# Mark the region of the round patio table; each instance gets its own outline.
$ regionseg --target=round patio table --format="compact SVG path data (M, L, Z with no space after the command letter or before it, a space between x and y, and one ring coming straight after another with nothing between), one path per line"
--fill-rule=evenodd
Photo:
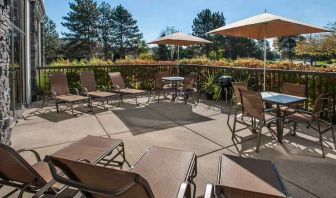
M184 81L184 77L175 76L172 76L168 77L162 77L163 82L164 81L168 81L171 82L172 86L174 90L174 93L172 97L173 102L177 97L178 86L179 82Z

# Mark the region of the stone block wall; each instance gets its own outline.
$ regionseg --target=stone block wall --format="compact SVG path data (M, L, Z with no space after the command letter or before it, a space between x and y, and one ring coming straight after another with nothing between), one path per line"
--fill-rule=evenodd
M10 59L9 55L10 49L9 50L10 38L10 28L9 9L8 5L5 0L5 5L3 6L0 5L0 142L7 144L10 144L10 138L13 122L13 120L10 115L10 97L9 76L9 69Z

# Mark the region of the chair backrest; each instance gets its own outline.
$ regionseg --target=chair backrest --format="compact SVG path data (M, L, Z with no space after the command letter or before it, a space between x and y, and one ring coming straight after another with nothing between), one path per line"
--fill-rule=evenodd
M195 82L197 82L198 78L198 73L196 72L190 72L189 76L190 74L190 76L194 76Z
M237 104L240 104L241 102L241 97L240 90L248 90L247 84L244 82L232 82L232 84L233 88L236 101Z
M92 71L82 71L81 70L80 75L81 86L87 89L88 93L89 92L97 91L96 80L95 82L94 72Z
M49 79L51 91L55 93L57 96L60 95L66 95L70 93L69 90L67 78L65 73L61 72L59 73L49 73Z
M155 198L148 183L145 179L136 173L128 172L100 166L98 166L83 162L70 160L52 156L47 156L46 159L49 165L53 178L58 182L78 189L87 197L97 198L118 197L124 198L128 197L147 198ZM55 168L59 168L66 175L59 175Z
M168 77L170 75L169 72L170 71L162 71L157 73L160 75L162 76L160 77Z
M120 72L111 72L113 73L109 73L110 78L113 85L117 85L122 89L126 88L124 81Z
M282 93L289 95L292 95L301 97L305 97L306 93L305 95L306 90L306 86L304 85L289 83L284 83L282 87Z
M155 74L154 75L155 88L158 89L162 89L164 84L163 85L162 78L163 77L164 77L167 75L163 72L159 72Z
M320 94L316 100L315 101L313 108L313 119L320 119L321 114L323 110L327 107L330 94L328 93L323 93L325 94Z
M195 76L191 75L188 75L184 77L183 84L183 88L184 90L193 89L195 88Z
M20 183L25 185L28 184L39 188L43 186L47 183L35 170L30 164L17 153L14 149L7 145L0 143L0 178L7 181L12 182Z
M264 120L264 109L262 97L260 93L258 92L253 91L249 90L240 90L242 106L244 110L245 113L249 116L256 118L261 121Z

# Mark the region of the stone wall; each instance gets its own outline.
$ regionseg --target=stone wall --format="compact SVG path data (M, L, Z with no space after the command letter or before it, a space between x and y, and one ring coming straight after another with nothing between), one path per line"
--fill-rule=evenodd
M7 144L10 144L10 139L13 122L13 120L10 115L10 98L9 77L9 69L10 59L9 54L10 48L9 50L10 38L10 30L9 7L5 2L5 6L0 6L0 142Z

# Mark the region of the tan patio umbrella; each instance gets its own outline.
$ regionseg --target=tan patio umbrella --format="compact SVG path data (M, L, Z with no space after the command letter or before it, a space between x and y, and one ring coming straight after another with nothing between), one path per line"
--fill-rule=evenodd
M182 46L186 46L198 44L212 43L212 42L205 39L190 35L183 33L179 32L177 33L171 34L160 38L149 43L149 44L153 44L164 45L164 44L177 45L178 47L178 60L179 58L179 47Z
M251 38L260 40L264 40L264 90L265 92L266 72L266 39L277 37L304 34L326 32L328 32L328 30L320 27L308 24L293 20L284 17L273 15L268 13L265 13L245 19L244 19L222 27L208 32L208 33L212 34L216 34L232 36Z

